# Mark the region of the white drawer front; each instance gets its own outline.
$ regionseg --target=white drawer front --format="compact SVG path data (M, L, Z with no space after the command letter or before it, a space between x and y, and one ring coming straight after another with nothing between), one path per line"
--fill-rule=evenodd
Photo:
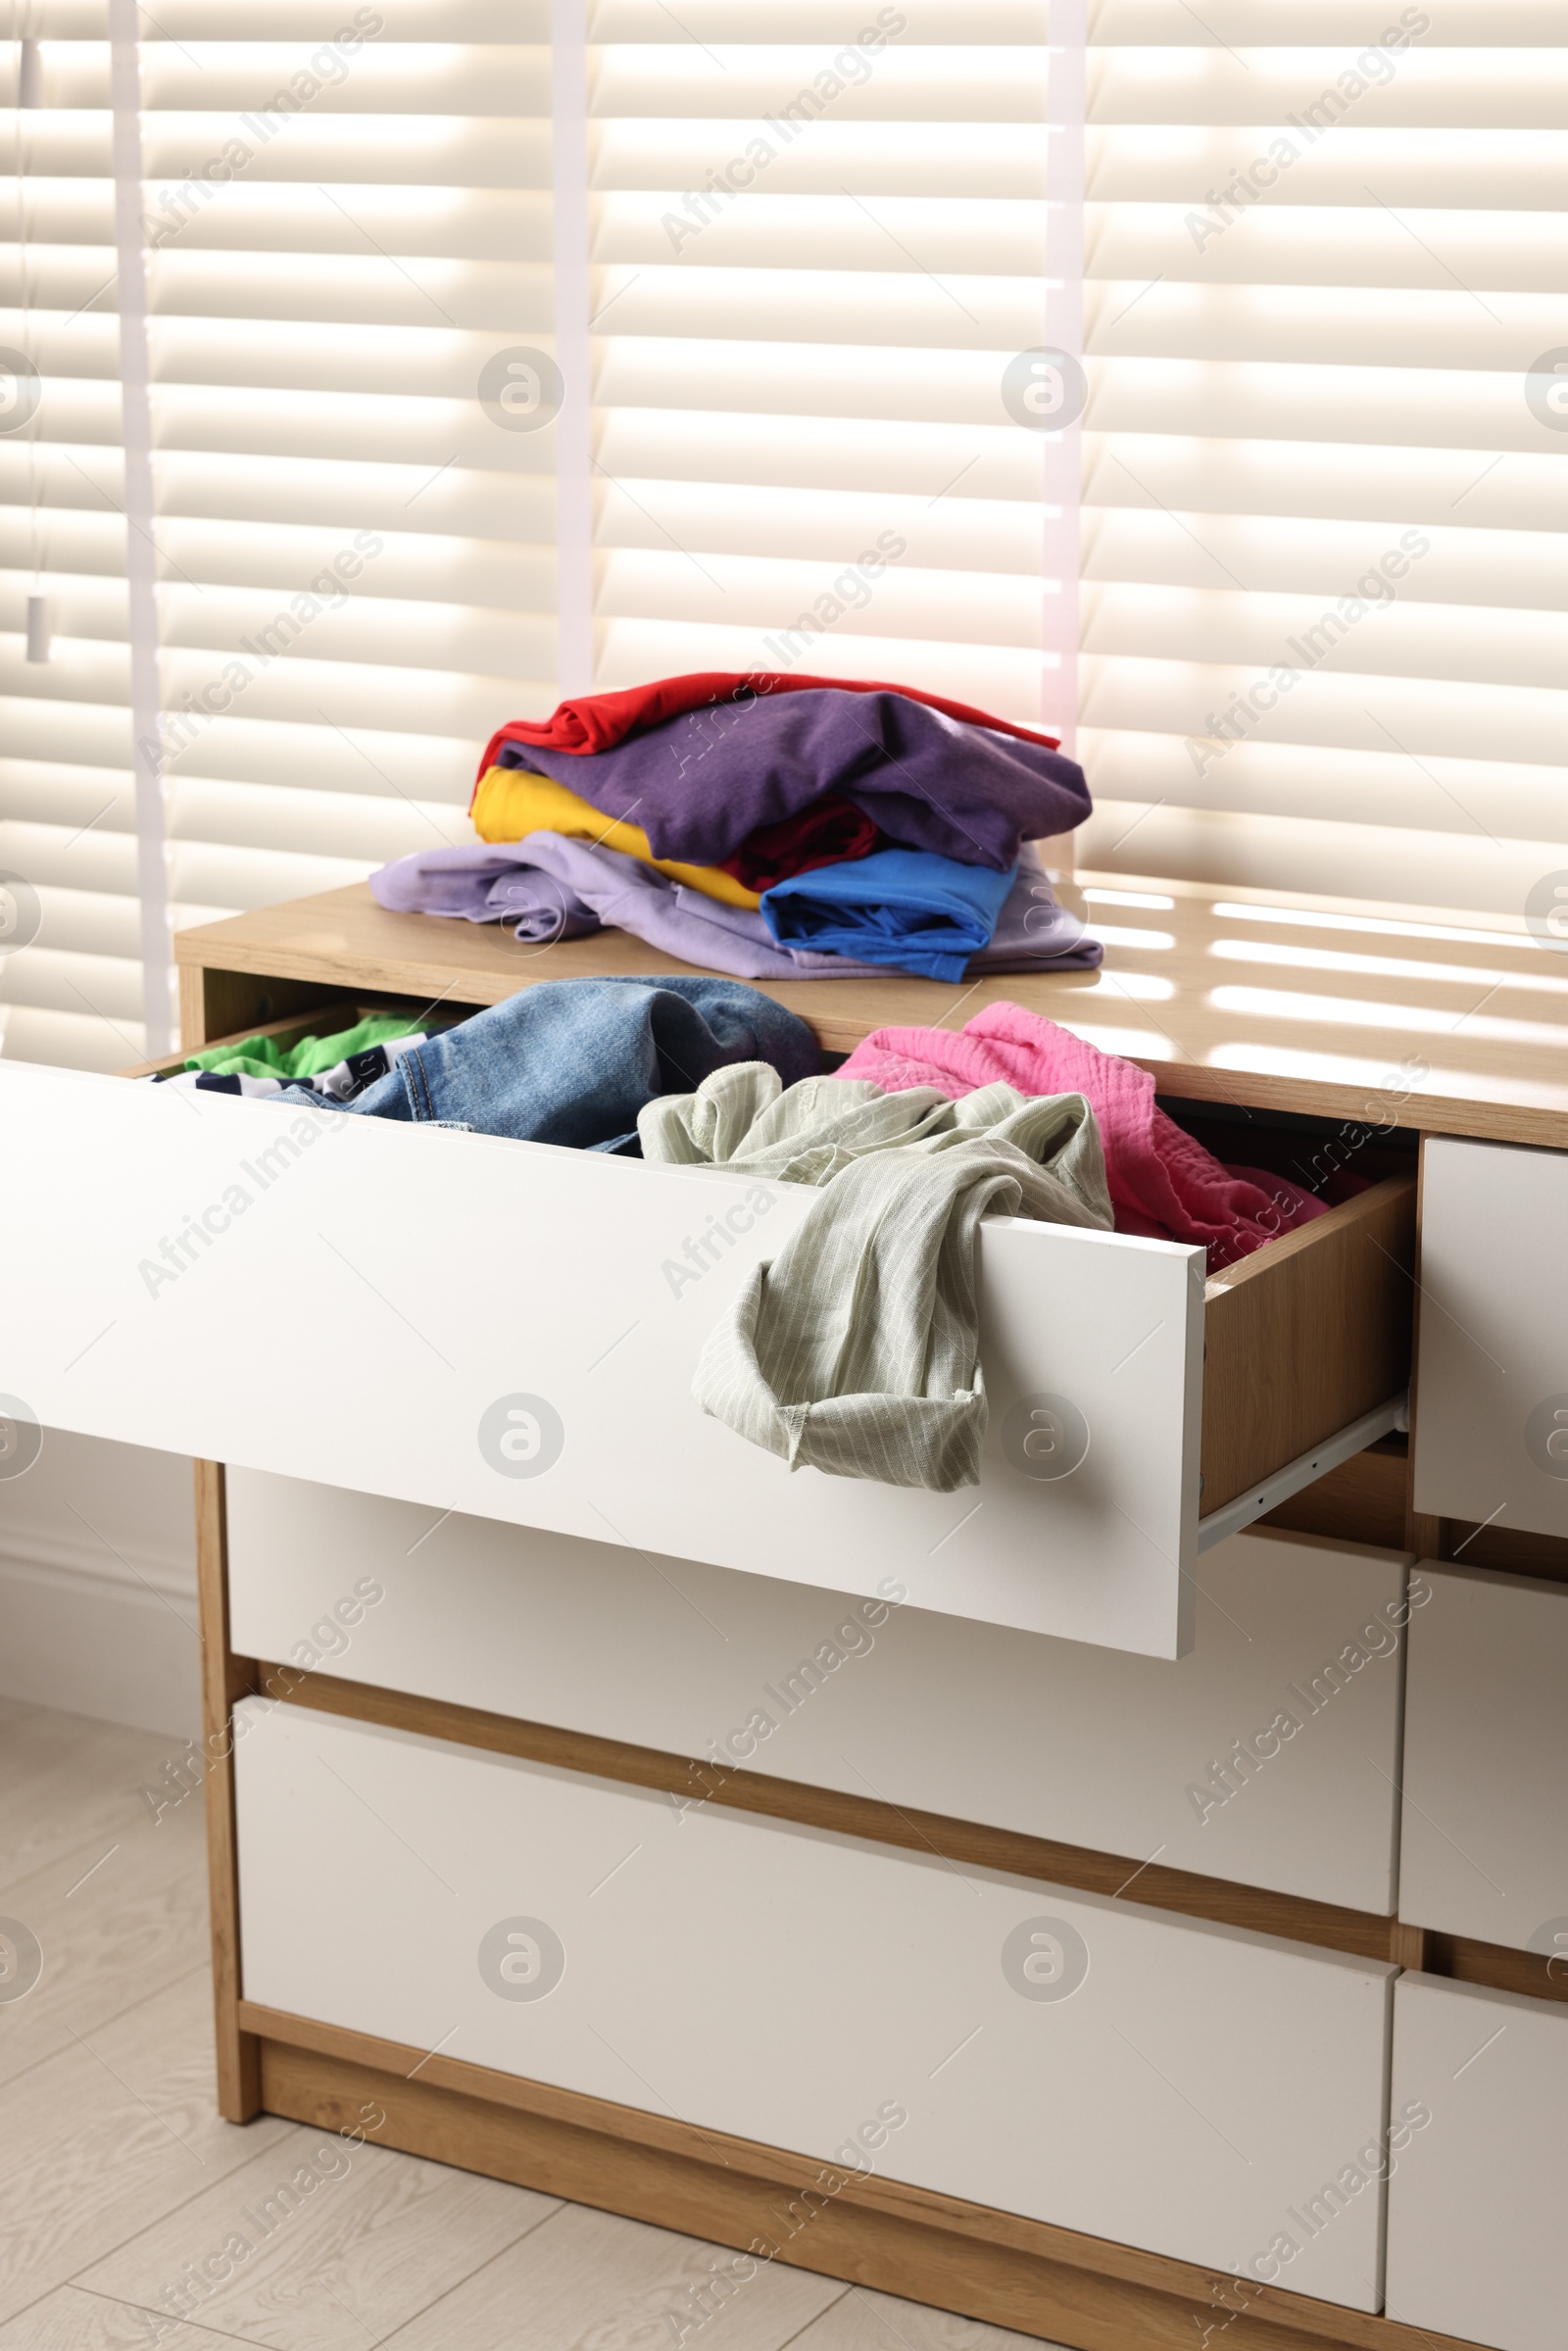
M258 1473L230 1471L228 1499L231 1636L241 1653L715 1762L691 1780L695 1798L735 1766L898 1803L1370 1911L1392 1912L1406 1579L1400 1556L1291 1537L1237 1536L1199 1561L1195 1648L1176 1664L962 1622L899 1602L900 1583L863 1604L823 1590L510 1527ZM1417 1614L1432 1587L1417 1578Z
M1172 1245L1000 1218L981 1230L982 1358L996 1408L980 1489L941 1496L789 1469L700 1412L689 1388L701 1343L752 1264L773 1255L812 1203L808 1191L441 1130L310 1113L46 1069L0 1064L0 1229L28 1239L8 1264L0 1385L46 1424L354 1487L406 1499L864 1594L897 1573L922 1607L1170 1657L1187 1643L1197 1534L1202 1310L1200 1252ZM1071 1475L1046 1483L1008 1459L1004 1425L1014 1402L1045 1395L1069 1396L1090 1430L1089 1453ZM494 1422L542 1398L562 1441L518 1464L498 1452ZM738 1209L732 1247L697 1280L671 1281L687 1239ZM215 1229L178 1273L160 1272L160 1250L205 1216Z
M1396 1985L1392 2117L1412 2116L1415 2124L1389 2183L1387 2313L1393 2320L1504 2351L1561 2351L1568 2301L1568 2144L1562 2122L1568 2103L1568 2007L1412 1974Z
M1568 1537L1568 1153L1452 1140L1430 1140L1424 1150L1419 1362L1414 1445L1416 1508L1426 1512Z
M1298 2240L1287 2275L1303 2291L1374 2310L1380 2288L1381 2186L1371 2179L1315 2238L1290 2217L1359 2157L1373 2171L1382 2127L1390 1969L1229 1932L715 1808L680 1816L665 1796L250 1699L237 1751L244 1991L261 2003L689 2121L832 2161L864 2126L888 2177L1198 2262L1250 2268L1283 2231Z
M1556 1585L1423 1566L1418 1572L1433 1587L1433 1602L1412 1620L1407 1677L1399 1910L1412 1923L1517 1948L1568 1952L1568 1589Z

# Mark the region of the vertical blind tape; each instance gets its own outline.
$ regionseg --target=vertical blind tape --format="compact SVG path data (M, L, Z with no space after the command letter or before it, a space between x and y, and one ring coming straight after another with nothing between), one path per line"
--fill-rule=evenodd
M592 407L590 324L590 246L585 0L551 0L552 166L555 354L563 379L563 405L555 424L557 514L557 678L563 695L591 691L595 680Z
M1083 301L1087 0L1052 0L1047 175L1046 324L1048 345L1081 364L1083 357ZM1080 631L1078 586L1081 558L1082 422L1074 413L1059 433L1047 433L1043 448L1044 569L1049 591L1042 600L1043 654L1042 717L1069 754L1075 754L1078 734Z
M143 203L137 0L109 0L118 308L130 682L130 730L134 787L145 1053L149 1059L171 1052L175 1028L162 753L160 745L161 706L146 272L142 219Z

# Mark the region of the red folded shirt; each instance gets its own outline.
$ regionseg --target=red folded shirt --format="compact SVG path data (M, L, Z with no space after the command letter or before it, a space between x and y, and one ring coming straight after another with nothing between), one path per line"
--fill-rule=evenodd
M793 816L754 829L719 866L744 887L760 895L779 881L831 864L864 858L875 847L879 838L876 820L843 796L831 791Z
M782 691L835 689L848 692L894 692L931 707L953 718L1056 749L1059 738L1010 722L966 705L910 687L841 678L766 673L699 672L661 680L647 685L562 702L547 721L508 721L493 736L478 766L481 777L496 761L501 745L512 742L584 756L609 750L627 738L693 710Z

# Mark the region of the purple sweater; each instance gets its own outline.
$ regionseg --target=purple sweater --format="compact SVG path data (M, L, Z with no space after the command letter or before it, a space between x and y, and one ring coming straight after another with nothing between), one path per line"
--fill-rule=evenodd
M499 752L499 762L550 775L608 815L643 826L657 858L712 864L731 855L753 829L793 815L828 790L839 790L864 809L894 842L1003 871L1013 865L1023 841L1064 833L1084 821L1092 805L1081 768L1057 752L955 719L896 693L821 689L688 712L602 753L584 756L508 743Z

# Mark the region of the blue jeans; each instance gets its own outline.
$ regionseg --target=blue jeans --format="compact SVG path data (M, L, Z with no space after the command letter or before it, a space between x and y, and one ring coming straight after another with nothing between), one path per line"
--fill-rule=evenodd
M786 1087L820 1070L821 1054L808 1026L761 992L732 979L674 976L665 978L606 977L543 983L530 987L414 1048L353 1102L336 1106L291 1087L272 1101L335 1108L347 1114L464 1126L483 1133L588 1149L613 1149L635 1130L638 1110L661 1094L693 1091L710 1073L728 1063L760 1059L776 1067Z

